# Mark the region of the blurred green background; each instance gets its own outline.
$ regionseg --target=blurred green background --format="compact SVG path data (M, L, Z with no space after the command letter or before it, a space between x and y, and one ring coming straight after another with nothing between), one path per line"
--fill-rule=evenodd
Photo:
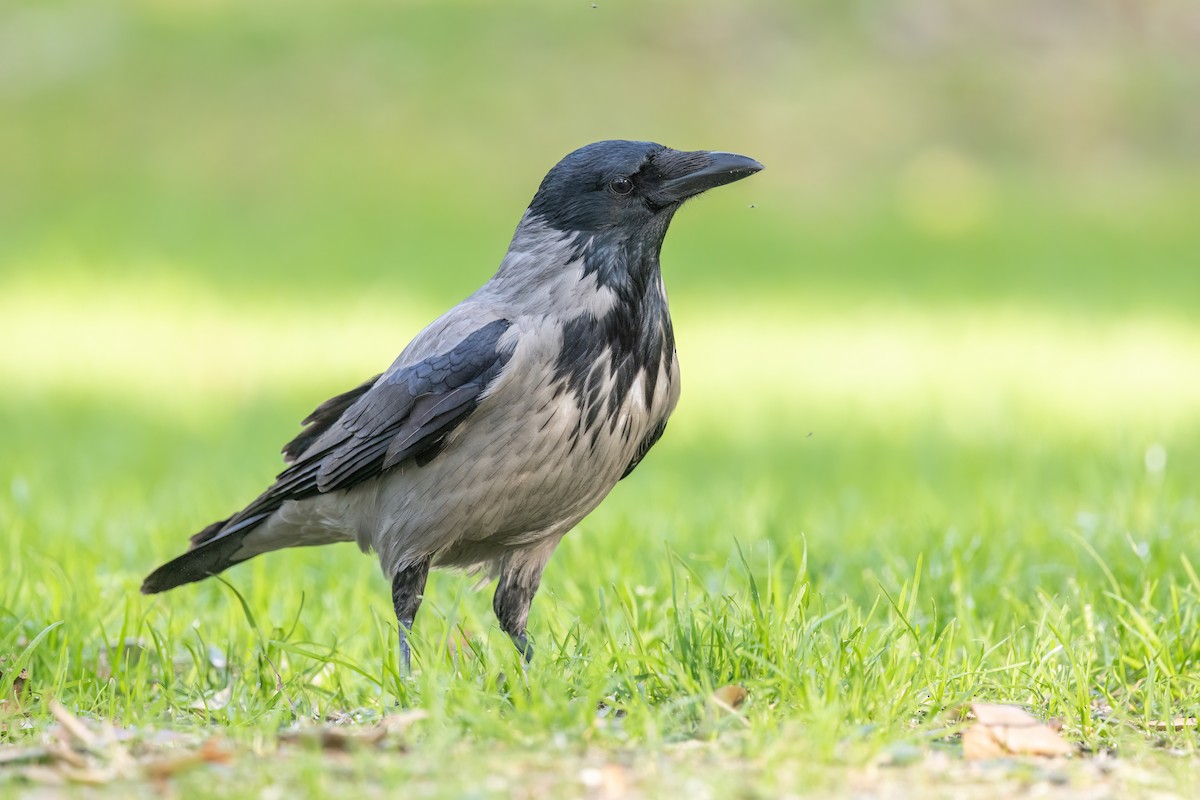
M1200 141L1200 16L1191 2L751 2L351 3L161 0L154 2L8 2L0 14L0 273L6 283L26 279L43 287L62 276L124 286L180 278L218 292L360 299L366 291L442 306L486 278L541 176L563 153L600 138L632 138L749 152L771 172L681 216L668 253L672 291L749 302L765 293L810 302L1011 302L1087 312L1192 312L1200 295L1196 227Z
M489 278L542 174L569 150L601 138L634 138L746 153L767 165L763 173L692 203L677 217L663 253L684 375L683 401L667 436L637 473L559 551L533 615L535 632L597 613L597 586L663 586L669 545L718 588L739 540L755 566L807 544L816 591L870 605L912 576L923 554L936 606L994 620L996 638L1032 617L1036 591L1108 591L1103 571L1075 537L1089 538L1118 579L1149 598L1194 548L1200 524L1195 478L1200 466L1200 8L1191 0L1063 2L655 2L456 3L173 0L7 2L0 9L0 501L14 581L0 597L7 617L33 630L78 612L62 633L74 677L96 652L87 632L137 618L139 577L204 524L251 498L280 465L276 451L314 404L380 370L426 322ZM290 620L297 590L333 580L387 618L387 592L371 560L337 549L272 556L230 573L275 620ZM200 596L210 616L238 630L240 610L212 583L152 602L181 636ZM368 625L330 595L305 613L315 642L346 634L365 663L375 642L352 637ZM488 597L462 600L454 577L434 583L440 609L465 601L486 627Z
M676 146L746 151L769 166L756 180L696 203L678 218L664 254L690 373L730 385L710 358L689 358L689 342L709 330L735 361L771 339L789 381L819 393L857 360L868 383L876 366L916 380L980 360L961 335L973 326L999 359L1044 361L1051 380L1084 356L1062 338L1088 349L1102 377L1111 354L1096 346L1097 330L1131 324L1117 368L1190 352L1200 291L1200 16L1190 2L744 3L321 3L160 0L156 2L14 2L0 10L0 302L6 342L0 365L9 384L35 391L62 388L141 395L231 379L255 391L278 391L282 380L333 386L384 363L422 322L476 287L496 265L518 216L547 168L576 145L603 138L645 138ZM314 333L366 325L336 341ZM856 354L845 334L865 340Z

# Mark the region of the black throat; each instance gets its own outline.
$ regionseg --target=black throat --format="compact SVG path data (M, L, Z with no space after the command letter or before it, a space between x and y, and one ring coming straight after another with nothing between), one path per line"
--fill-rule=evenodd
M579 238L577 256L583 259L585 279L594 275L598 286L613 291L614 305L605 315L595 318L585 313L566 323L563 330L563 347L556 366L556 384L559 391L572 391L579 406L585 428L599 431L598 424L605 421L615 430L619 410L629 395L638 375L642 373L645 405L650 408L657 385L660 369L668 369L675 350L674 334L666 298L662 288L659 258L662 240L660 236L619 238L601 234ZM609 369L613 377L612 389L607 397L601 396Z

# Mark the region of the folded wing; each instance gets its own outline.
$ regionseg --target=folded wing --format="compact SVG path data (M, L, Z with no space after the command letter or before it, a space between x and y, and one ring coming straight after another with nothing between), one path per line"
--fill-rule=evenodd
M242 539L288 500L300 500L323 493L348 489L408 461L425 466L441 452L450 433L475 410L508 361L510 353L502 351L498 343L511 324L501 318L478 328L449 350L382 375L322 404L304 421L308 427L282 450L292 465L278 475L275 483L244 509L223 522L214 523L192 537L190 551L156 570L146 581L142 591L153 592L205 577L236 563Z

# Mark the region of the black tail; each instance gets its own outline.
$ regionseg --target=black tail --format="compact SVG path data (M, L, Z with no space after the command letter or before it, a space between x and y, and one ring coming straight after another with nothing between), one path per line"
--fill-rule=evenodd
M227 530L222 530L233 520L224 520L214 523L191 537L192 549L154 570L144 581L141 587L142 594L154 594L209 577L245 560L245 556L239 558L234 555L242 548L243 540L270 512L256 514L247 519L239 520Z

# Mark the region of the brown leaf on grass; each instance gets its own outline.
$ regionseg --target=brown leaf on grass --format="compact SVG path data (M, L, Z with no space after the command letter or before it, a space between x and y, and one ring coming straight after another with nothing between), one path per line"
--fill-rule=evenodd
M104 726L101 733L96 732L86 723L57 701L49 699L46 706L58 724L52 730L54 739L46 745L47 754L52 760L51 765L43 768L27 768L24 773L27 779L42 782L51 781L46 770L51 770L59 781L95 785L103 784L129 775L133 761L128 752L117 740L116 732L111 725Z
M744 687L737 685L727 685L719 688L713 692L712 699L719 707L728 712L737 712L747 699L748 693Z
M380 726L372 726L368 728L346 728L329 725L323 725L316 727L307 727L285 732L280 735L281 742L313 746L326 751L344 752L357 748L378 745L387 735L387 731Z
M197 750L145 759L140 764L143 774L151 779L161 781L205 764L228 764L234 759L234 753L217 738L213 737L204 741Z
M55 700L51 699L48 703L48 708L60 726L57 732L61 741L68 745L76 744L83 748L92 749L96 746L96 735L90 731L84 722Z
M363 747L378 746L390 735L403 733L414 723L427 717L429 713L420 709L411 710L386 716L377 724L369 726L355 726L328 724L317 726L302 727L283 732L280 736L281 742L316 746L323 750L341 752Z
M1198 721L1196 717L1189 717L1177 716L1170 720L1160 720L1150 723L1150 727L1154 730L1159 731L1179 731L1198 728Z
M62 739L48 744L46 749L56 763L63 764L78 769L86 768L90 762L85 753L77 751L73 748L68 736ZM61 733L62 729L60 728L54 732Z
M14 679L10 697L0 697L0 718L16 714L25 714L22 701L29 677L28 668L23 668ZM0 681L4 676L4 672L0 670ZM0 725L0 730L5 729Z
M15 698L19 700L29 679L29 672L28 668L22 668L14 680L12 687L12 692ZM0 679L4 675L0 673Z
M50 730L51 736L44 748L28 751L11 762L28 764L20 772L26 780L37 783L56 784L68 783L98 785L141 777L163 779L203 764L228 762L234 754L215 738L207 739L195 749L188 752L176 751L159 755L164 747L174 747L181 741L175 736L151 738L137 737L130 731L116 729L110 722L83 720L52 698L46 704L57 724ZM137 757L129 748L128 741L138 740Z
M969 709L975 719L974 724L963 733L962 739L964 759L973 760L983 760L1018 755L1053 757L1070 755L1075 752L1075 748L1063 739L1054 729L1038 720L1023 709L1015 706L980 703L971 703Z

